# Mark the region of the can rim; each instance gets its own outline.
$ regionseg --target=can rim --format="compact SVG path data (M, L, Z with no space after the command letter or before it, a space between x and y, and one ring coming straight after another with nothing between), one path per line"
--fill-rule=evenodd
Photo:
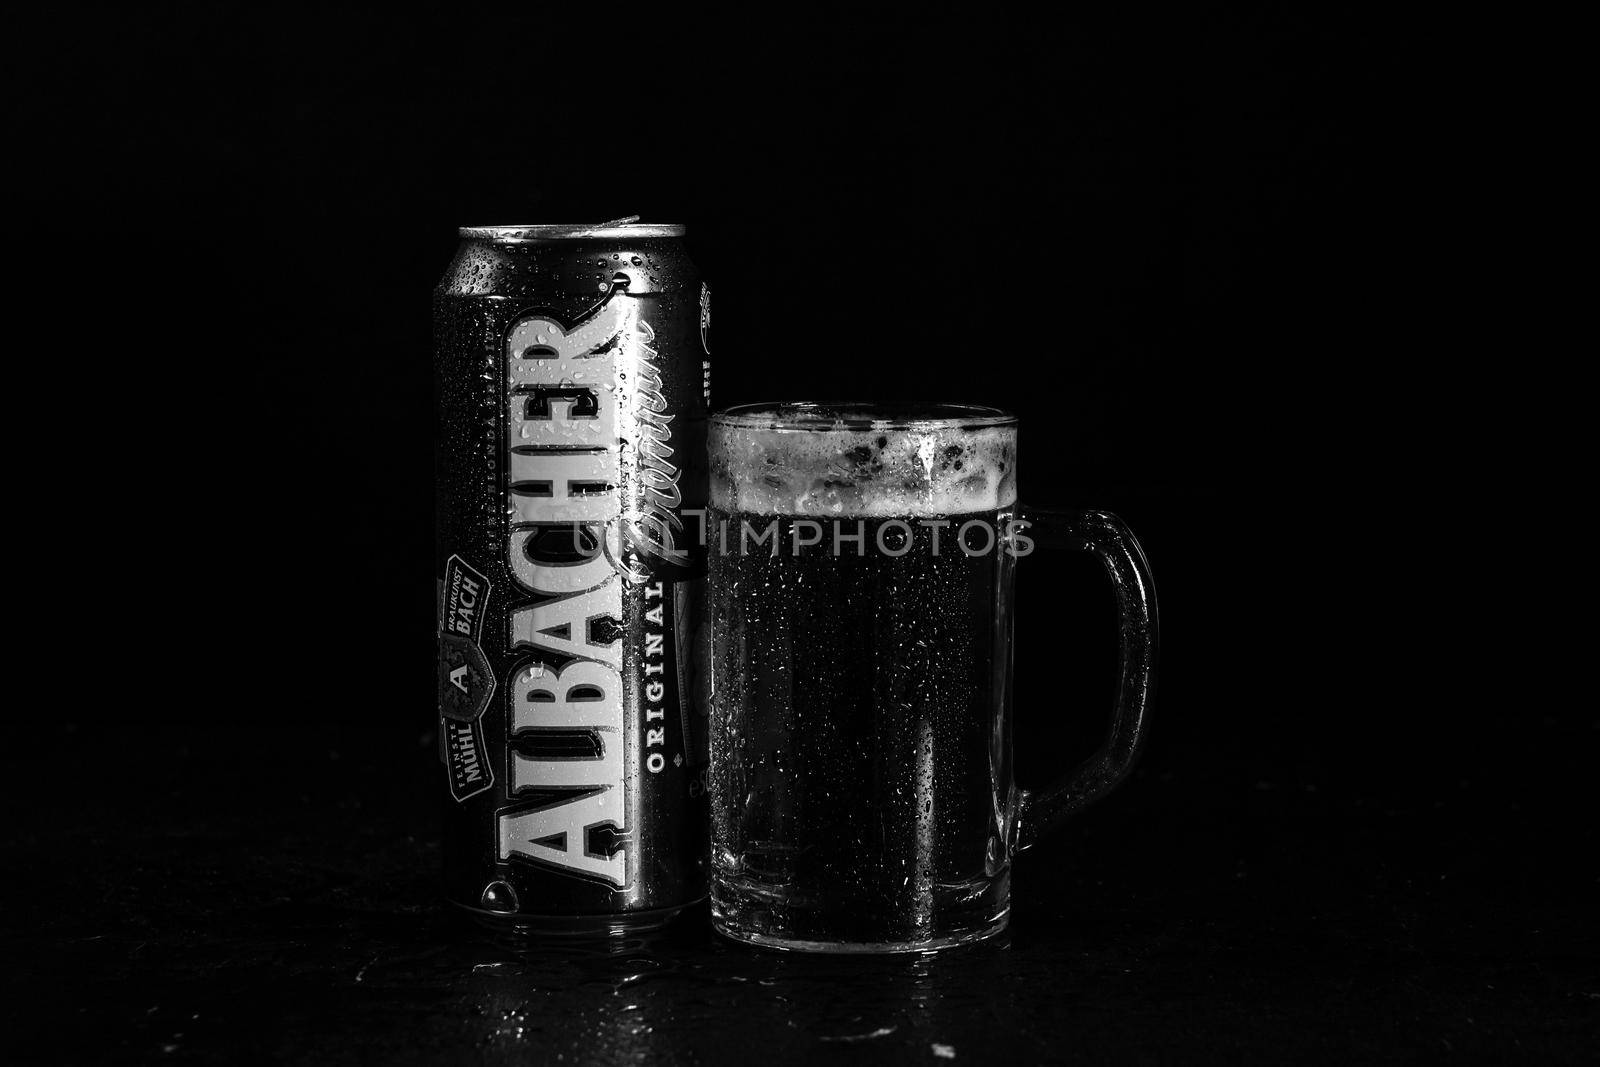
M607 239L656 237L682 237L687 230L683 224L669 223L634 223L573 224L556 223L536 224L475 226L460 227L458 233L461 238L491 241L497 243L527 243L545 241L598 238Z

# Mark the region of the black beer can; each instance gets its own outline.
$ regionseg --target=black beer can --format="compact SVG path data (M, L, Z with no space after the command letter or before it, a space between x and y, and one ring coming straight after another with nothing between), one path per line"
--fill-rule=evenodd
M705 565L699 525L706 498L704 440L709 401L709 292L685 250L682 226L623 221L595 226L539 225L462 228L459 248L435 293L437 670L445 810L443 847L447 898L501 931L539 933L624 933L657 927L705 894L707 835L707 705L700 602Z

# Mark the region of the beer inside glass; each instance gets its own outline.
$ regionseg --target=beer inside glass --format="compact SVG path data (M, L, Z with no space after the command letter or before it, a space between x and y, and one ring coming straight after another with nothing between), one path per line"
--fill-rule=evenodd
M712 628L712 908L717 930L738 940L781 948L869 952L929 950L990 936L1007 924L1014 797L1010 734L1011 590L1020 537L1012 527L1016 495L1016 419L1000 410L964 405L894 406L783 404L739 407L713 417L710 436L711 504L708 526Z

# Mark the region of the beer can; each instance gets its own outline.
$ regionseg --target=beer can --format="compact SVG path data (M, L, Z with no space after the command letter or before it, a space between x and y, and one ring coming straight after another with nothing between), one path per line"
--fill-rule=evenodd
M435 293L437 677L444 804L443 848L447 899L499 930L518 933L622 934L657 927L705 894L707 834L707 709L700 600L706 564L698 524L707 497L704 440L709 401L709 292L685 250L683 226L622 222L599 224L463 227L457 252Z

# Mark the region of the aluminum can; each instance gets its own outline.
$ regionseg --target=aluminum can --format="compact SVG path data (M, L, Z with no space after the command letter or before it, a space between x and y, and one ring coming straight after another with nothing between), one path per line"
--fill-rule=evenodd
M437 677L444 804L443 849L446 898L500 931L536 934L619 934L660 926L705 894L707 834L707 682L701 620L705 558L697 524L706 500L705 431L709 402L709 291L686 252L682 226L623 222L590 225L463 227L458 250L435 293Z

